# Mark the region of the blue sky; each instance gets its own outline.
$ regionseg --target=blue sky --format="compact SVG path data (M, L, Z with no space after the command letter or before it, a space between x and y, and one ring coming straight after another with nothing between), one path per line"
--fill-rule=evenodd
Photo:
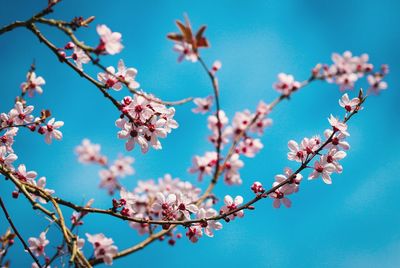
M96 23L103 23L122 33L125 48L121 54L103 59L105 65L116 65L120 58L140 71L137 78L145 90L165 99L173 100L189 96L205 96L212 93L208 78L198 64L185 63L179 64L165 35L175 29L174 21L187 11L195 27L207 23L206 35L211 43L211 48L202 54L208 64L218 58L224 64L219 74L222 107L230 117L238 110L253 109L261 98L268 103L278 95L271 86L279 72L291 73L300 80L306 79L316 62L330 62L330 53L351 50L354 54L369 53L371 62L378 66L383 63L390 64L389 91L367 100L366 107L350 124L350 143L352 147L343 163L344 171L340 176L334 175L331 187L319 180L303 183L300 193L293 197L293 208L273 210L270 199L260 202L255 211L247 212L246 218L227 224L213 239L205 238L195 245L183 239L173 247L157 242L140 252L115 262L115 267L141 266L156 267L202 267L209 265L264 267L397 267L400 263L400 221L398 199L400 192L397 174L400 169L399 112L399 53L400 29L398 25L398 4L394 1L239 1L146 1L63 1L56 9L55 17L69 19L75 16L96 16ZM56 118L65 121L63 141L47 146L41 137L22 130L15 145L20 161L48 178L48 183L61 197L80 203L94 196L97 207L108 207L111 199L98 188L97 168L78 165L72 150L85 137L102 144L104 153L112 158L125 151L123 141L117 140L114 122L119 113L92 86L56 60L52 53L25 29L18 29L0 37L2 85L0 92L0 111L8 111L33 59L37 62L37 73L47 79L43 95L31 100L37 109L50 108ZM286 158L288 140L322 133L328 124L326 119L330 113L339 115L341 111L336 103L341 94L335 85L318 82L297 93L289 102L281 103L271 115L275 123L261 140L265 146L256 159L247 159L242 174L244 186L228 188L221 184L217 186L216 194L242 194L247 199L252 196L247 187L257 179L267 184L287 165L294 167ZM187 174L192 156L211 149L207 141L206 117L192 114L190 105L178 107L176 117L181 126L163 141L163 151L153 151L144 155L134 150L136 175L124 180L126 186L131 189L139 179L159 178L166 173L197 183L194 176ZM0 191L24 237L37 236L48 224L34 213L23 198L16 200L10 198L11 184L2 180ZM114 239L120 250L142 239L124 223L102 216L90 216L81 232L103 232ZM18 1L2 5L0 12L0 26L15 20L27 18L42 8L48 1ZM9 254L15 267L28 267L31 262L18 243ZM98 43L94 27L80 32L79 37L91 44ZM61 47L67 41L64 37L44 26L43 31ZM58 230L49 231L52 247L59 244ZM7 227L4 217L0 217L0 231ZM88 67L86 71L95 76L96 70Z

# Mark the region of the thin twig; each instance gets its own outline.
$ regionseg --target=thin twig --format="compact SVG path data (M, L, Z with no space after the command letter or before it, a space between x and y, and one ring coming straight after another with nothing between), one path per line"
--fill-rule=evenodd
M14 232L17 236L23 245L23 246L26 252L27 251L38 266L38 267L42 267L39 261L33 253L22 237L18 230L14 224L9 214L1 197L0 198L0 205L4 213L6 218Z

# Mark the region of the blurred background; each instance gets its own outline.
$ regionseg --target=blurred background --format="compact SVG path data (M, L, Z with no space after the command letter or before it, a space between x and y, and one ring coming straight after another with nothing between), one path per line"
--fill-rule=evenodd
M237 112L247 108L254 110L260 99L269 102L279 95L271 88L279 72L291 73L300 81L308 78L311 69L318 62L330 63L331 53L350 50L356 55L367 52L373 65L390 64L390 73L386 78L390 88L379 96L369 98L362 113L353 119L349 126L351 150L343 162L344 173L334 176L331 187L319 180L303 183L300 192L292 197L293 208L273 209L271 200L259 201L255 211L247 211L245 218L228 223L213 239L204 237L196 245L183 238L173 247L157 241L141 251L114 262L115 267L145 266L150 267L203 267L207 266L254 267L400 267L400 227L398 174L400 170L399 105L400 94L398 89L400 28L398 15L399 5L396 1L208 1L73 1L60 2L51 17L69 20L75 16L97 16L91 28L79 30L78 37L94 47L99 40L94 25L101 23L122 34L125 48L119 55L102 58L104 65L115 65L121 57L128 66L138 68L137 78L144 90L168 101L191 96L206 96L212 93L209 80L199 64L185 62L178 64L170 42L165 39L166 34L176 30L174 20L183 18L184 11L189 14L194 28L207 23L206 35L211 43L211 48L202 52L203 57L209 65L218 58L224 64L219 73L222 107L230 118ZM212 149L207 140L206 117L191 113L192 103L177 107L176 117L181 126L162 141L163 150L142 155L138 150L128 153L124 151L124 142L116 138L117 128L113 125L119 113L94 87L63 64L26 29L17 29L0 37L1 75L0 112L9 111L32 61L36 60L37 74L45 78L44 94L29 100L37 109L49 108L57 119L65 121L63 141L45 145L43 137L22 129L15 144L18 161L48 179L48 187L56 190L57 195L81 204L93 197L97 207L109 208L111 197L103 190L99 190L98 167L79 165L74 154L74 147L86 137L102 145L103 153L112 159L123 153L135 157L135 174L121 182L131 190L139 180L162 177L166 172L204 188L207 181L198 184L196 177L187 173L193 156ZM286 157L288 140L322 133L328 125L327 118L331 113L341 115L342 111L337 102L341 95L337 85L317 82L295 94L291 100L281 103L271 114L274 123L262 138L264 149L255 159L245 159L245 166L242 170L243 185L238 187L217 186L216 193L220 196L241 194L247 199L253 197L248 187L257 179L267 185L287 166L296 167ZM24 198L11 199L12 184L1 179L0 193L23 237L38 236L49 222L32 210ZM78 230L80 234L102 232L113 240L121 250L144 239L125 223L98 214L85 218L85 225ZM48 1L1 0L0 25L28 18L43 8ZM12 267L30 267L32 261L17 241L9 254ZM52 29L42 26L41 30L58 46L63 46L68 40ZM61 241L58 230L52 227L47 235L51 242L46 251L52 252ZM8 226L4 216L0 214L0 231L4 232ZM84 69L93 76L98 72L89 65ZM92 246L87 244L84 251L90 256ZM364 79L357 86L368 87ZM114 94L119 100L126 92ZM65 210L66 218L72 213Z

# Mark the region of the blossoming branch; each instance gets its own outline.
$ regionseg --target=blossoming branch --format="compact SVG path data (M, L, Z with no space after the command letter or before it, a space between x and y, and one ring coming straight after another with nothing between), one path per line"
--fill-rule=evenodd
M298 80L291 74L279 73L273 87L278 93L276 99L268 103L261 101L254 110L237 111L232 118L223 110L220 103L218 74L222 67L221 61L216 60L209 66L201 55L201 50L209 48L211 42L205 37L206 25L194 32L187 15L183 21L176 21L179 32L166 35L173 43L173 50L178 53L178 62L186 61L199 64L210 79L212 89L209 96L190 97L176 101L164 101L145 91L137 80L138 70L125 64L123 59L116 59L116 66L102 66L102 58L116 55L126 48L121 35L102 23L94 29L99 37L92 47L77 37L76 33L86 28L90 30L95 18L76 17L67 21L47 17L59 1L52 0L46 8L26 21L17 21L0 29L0 36L19 27L25 28L31 32L63 63L96 88L116 109L115 125L119 129L115 136L125 142L125 152L113 160L102 153L100 144L94 143L88 138L75 148L77 159L82 164L99 166L99 187L105 189L110 198L110 205L106 208L95 207L95 200L91 199L83 206L71 202L57 195L54 189L47 188L47 178L26 167L30 164L20 161L13 145L23 130L43 136L46 143L50 144L54 141L62 142L62 128L65 122L54 119L49 108L37 112L30 100L51 89L33 63L21 85L13 104L0 114L0 172L16 189L10 194L15 198L24 198L52 223L41 232L33 235L26 240L20 234L1 198L1 207L13 231L8 230L1 238L0 266L7 265L11 261L4 258L17 237L33 260L32 267L49 267L59 261L64 265L65 260L77 267L91 267L101 263L112 264L114 260L131 254L158 240L165 241L171 246L184 237L194 243L205 236L212 237L231 221L246 216L260 200L271 200L273 208L292 207L291 195L299 192L306 176L310 180L321 180L326 184L331 184L333 175L342 173L343 167L340 161L347 156L350 146L346 139L350 134L348 124L354 115L362 111L366 98L372 94L378 94L389 87L384 80L389 70L387 64L377 68L369 62L369 55L354 56L349 50L341 54L334 53L330 64L318 63L310 72L310 76L304 80ZM323 81L337 84L341 91L353 90L360 79L365 79L369 85L367 91L343 93L338 103L342 110L340 115L331 114L328 118L328 128L319 135L288 141L288 160L294 162L294 167L287 167L271 181L266 178L256 181L240 176L247 158L255 158L264 147L262 137L272 125L271 113L279 103L290 98L314 81ZM158 179L140 180L132 191L124 187L123 181L131 179L135 172L133 165L135 159L129 155L129 151L138 150L146 154L150 149L162 150L162 139L173 136L173 130L180 126L175 119L175 106L191 102L195 104L191 111L196 114L207 115L208 140L210 149L193 157L191 166L186 167L189 174L194 174L194 180L186 181L167 173ZM103 233L96 233L86 230L85 236L78 236L77 228L84 228L92 213L123 220L140 235L146 238L121 251L112 238ZM246 201L242 196L230 196L228 187L225 196L219 197L214 194L214 189L221 180L228 186L244 184L248 186L243 190L254 192L254 198ZM68 41L59 43L52 40L41 32L40 27L49 27L64 34ZM47 238L48 229L56 225L63 239L61 245ZM99 70L94 78L84 71L89 63ZM126 95L121 101L114 97L114 91L125 91ZM73 213L67 216L65 208L73 209ZM89 249L93 254L84 255L84 248Z

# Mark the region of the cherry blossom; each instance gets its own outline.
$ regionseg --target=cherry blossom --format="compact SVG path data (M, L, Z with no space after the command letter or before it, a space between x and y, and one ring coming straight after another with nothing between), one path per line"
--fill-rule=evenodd
M43 92L42 86L45 85L45 81L43 77L39 76L37 76L35 72L31 71L27 73L26 78L26 82L21 83L21 88L23 93L28 92L29 97L33 97L35 92L39 94L42 94Z
M126 68L126 67L122 59L121 59L118 64L118 69L117 73L115 69L112 65L106 68L107 72L102 72L98 73L97 78L100 82L104 83L105 87L112 88L117 91L121 90L123 85L121 81L120 80L121 78L124 82L128 83L129 87L135 89L139 87L141 85L134 80L136 76L137 72L137 70L133 68Z
M259 138L254 139L247 137L239 143L236 149L236 151L238 154L242 154L250 158L255 157L256 154L264 147Z
M29 248L35 256L47 255L45 253L45 247L50 243L49 240L46 239L46 232L42 232L41 234L40 232L39 238L31 237L28 240Z
M217 161L217 156L216 152L206 152L204 156L203 157L199 156L195 156L193 159L193 166L187 170L191 173L199 173L198 176L198 180L201 181L204 175L210 175Z
M328 120L332 127L333 127L334 131L339 131L345 135L349 136L349 133L347 131L347 127L346 123L342 122L337 118L335 117L331 114L329 119Z
M192 112L204 114L210 111L213 101L213 96L209 96L205 98L195 98L193 101L197 107L192 109Z
M23 124L32 122L34 118L31 114L35 107L31 106L24 107L22 103L18 101L15 104L15 108L10 111L9 115L13 120L15 125L23 125Z
M134 89L136 89L140 87L140 85L135 79L138 72L135 68L127 68L124 62L121 58L118 63L118 71L116 75L123 80L128 83L129 88Z
M74 61L78 69L83 70L83 64L86 64L90 62L90 58L89 57L84 50L77 46L76 45L73 49L73 53L70 58L72 58Z
M13 162L17 160L17 155L13 153L8 153L5 146L0 146L0 166L1 164L2 168L6 168L10 170L14 170L13 163Z
M290 95L292 91L294 91L301 87L301 83L297 81L296 82L293 75L291 75L283 73L279 73L278 76L278 82L275 83L274 86L275 89L282 94L286 95Z
M236 196L234 200L230 195L226 195L224 198L225 207L224 205L220 210L220 214L222 214L230 212L238 208L243 202L243 197L241 196ZM244 216L244 214L243 210L240 210L228 216L227 217L231 220L235 219L235 217L239 217L240 218Z
M94 251L94 255L96 259L103 259L104 263L108 265L112 265L113 261L113 257L118 253L118 248L114 245L114 241L110 238L105 237L102 233L91 235L87 233L86 234L89 244L90 242L93 246Z
M98 54L106 52L107 53L111 55L113 55L119 53L123 49L123 45L121 43L121 34L118 32L112 32L107 26L103 24L104 25L98 25L96 29L98 34L100 35L100 40L101 38L100 44L97 49L96 48Z
M184 59L193 62L197 62L198 58L196 53L193 50L192 45L186 42L178 42L180 43L176 43L173 48L174 50L175 51L179 53L178 60L178 62L182 62Z
M101 154L101 146L98 144L94 144L88 139L84 139L81 144L75 148L75 151L78 156L78 161L86 164L96 162L104 166L107 162L107 157Z
M221 129L227 124L229 120L224 111L222 110L220 110L218 114L219 114L219 117L220 121L219 123L216 115L210 115L208 118L208 128L213 131L216 132L218 132L218 128L222 128Z
M360 101L360 99L358 98L354 98L350 100L348 95L347 93L342 96L342 97L339 101L339 105L344 108L347 112L353 112L358 105Z
M59 130L58 129L64 125L64 122L62 121L55 121L55 118L53 118L48 121L46 126L40 127L39 132L40 134L44 134L45 136L45 141L47 144L51 144L52 140L53 139L57 140L61 140L63 135L62 136L62 132Z
M153 212L157 213L161 213L164 219L171 220L175 218L176 218L176 212L175 210L177 198L175 194L168 194L167 196L160 192L159 191L156 195L156 201L153 203L152 208Z
M321 176L322 176L323 181L327 184L331 184L332 183L330 175L331 175L334 170L335 172L335 166L332 164L325 161L325 159L321 158L318 162L318 160L314 162L314 171L310 174L308 178L311 179L315 179Z
M42 177L38 179L37 182L34 182L35 185L43 190L48 194L51 195L55 193L55 191L54 190L45 188L46 186L46 177ZM46 199L43 198L39 196L33 195L32 196L33 200L39 199L38 200L39 202L43 204L45 204L47 203Z
M288 145L290 152L288 152L287 156L289 160L295 161L298 162L302 162L306 159L307 153L308 152L304 152L304 150L300 148L297 142L293 140L288 141Z
M207 236L212 237L214 237L214 230L221 230L223 227L221 223L217 221L213 220L209 220L209 221L201 223L199 225L204 228L204 232ZM214 217L218 215L218 213L215 209L211 208L205 209L206 208L202 208L198 211L197 216L198 219L210 218Z
M333 130L329 129L328 129L324 131L324 135L327 139L328 138L332 136L332 141L327 146L327 148L336 147L346 150L350 149L350 146L348 142L344 140L348 135L342 134L344 133L338 132L334 133ZM333 137L332 135L333 133Z
M126 175L130 175L134 174L135 170L133 169L132 165L134 162L135 161L133 157L127 156L119 156L119 158L115 160L113 164L111 165L110 169L115 175L120 177L122 178L128 176Z
M104 169L99 171L99 175L101 180L100 183L100 188L102 188L107 189L109 194L112 195L117 190L121 187L118 181L116 174L112 171L108 169Z
M383 90L387 89L388 85L387 82L383 81L383 78L384 76L378 73L376 74L367 76L367 80L370 86L369 90L377 94L378 93Z
M197 213L199 209L198 208L197 206L191 203L192 201L191 199L182 194L178 194L180 195L177 195L177 211L183 215L185 219L190 220L190 213Z
M195 226L190 226L187 230L186 235L189 239L191 242L196 243L201 236L202 238L203 232L201 226L197 225L193 225Z
M298 192L299 187L300 183L301 182L303 177L301 174L297 173L298 174L293 174L293 171L289 168L285 168L284 170L284 174L279 174L275 176L275 180L276 184L272 186L274 186L285 181L290 178L292 179L288 183L284 185L279 188L279 191L287 195Z
M34 181L37 176L37 173L34 171L28 171L27 172L26 167L24 164L20 164L17 169L16 172L16 174L19 180L20 180L23 182L27 182L33 184L34 184Z
M129 97L125 97L122 101L122 105L121 110L124 115L128 115L132 118L134 118L134 122L128 121L124 118L121 118L116 121L116 126L121 129L118 133L118 138L123 139L127 139L126 144L126 149L129 151L133 149L137 142L140 146L143 153L147 153L149 146L157 150L162 148L159 138L164 138L174 129L178 127L178 123L173 119L175 112L175 108L168 108L164 105L153 101L149 101L148 98L150 98L156 100L153 96L144 97L136 94L133 98Z
M277 190L268 195L275 200L273 202L273 207L276 208L280 208L282 202L285 206L285 207L290 208L292 203L291 202L285 195L286 194L280 191L281 190Z
M322 156L322 162L330 163L334 165L335 169L335 172L340 173L342 172L343 168L338 161L344 159L342 158L346 157L346 153L343 151L339 151L335 148L332 148L327 154Z
M238 170L244 166L244 162L239 159L239 154L233 154L230 158L225 164L224 169L224 182L228 185L238 185L242 184L242 180L238 171Z
M11 128L10 128L1 136L0 137L0 147L3 146L5 147L7 152L11 152L12 153L14 152L12 148L13 142L14 144L14 139L18 132L18 128L14 127Z

